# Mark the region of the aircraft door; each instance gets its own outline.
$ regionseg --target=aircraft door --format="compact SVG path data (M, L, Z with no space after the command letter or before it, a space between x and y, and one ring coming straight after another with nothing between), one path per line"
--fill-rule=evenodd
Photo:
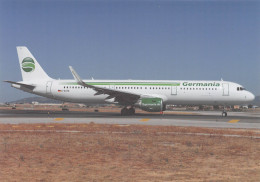
M222 84L223 92L223 96L229 96L229 84L228 83L224 83Z
M109 88L113 90L115 89L115 86L113 85L109 85Z
M52 81L48 81L46 84L46 94L47 94L51 95L51 91Z
M171 95L177 95L177 86L171 86Z

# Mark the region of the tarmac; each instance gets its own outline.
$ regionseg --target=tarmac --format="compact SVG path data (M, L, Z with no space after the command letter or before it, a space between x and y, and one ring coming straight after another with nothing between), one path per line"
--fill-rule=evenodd
M122 116L118 113L112 112L87 112L65 111L48 111L26 110L0 110L0 124L29 124L44 123L48 124L55 123L87 123L106 124L129 125L150 125L173 126L185 126L213 128L232 128L255 129L260 129L260 112L228 112L228 117L222 117L220 111L182 111L184 112L176 111L164 112L164 114L137 113L136 115L132 116Z

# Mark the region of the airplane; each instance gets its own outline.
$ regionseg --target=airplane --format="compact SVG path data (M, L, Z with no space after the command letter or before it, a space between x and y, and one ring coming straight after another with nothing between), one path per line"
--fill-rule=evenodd
M34 57L26 47L18 45L17 50L23 81L16 82L12 81L4 81L12 84L10 85L17 89L34 94L66 102L70 102L90 104L105 104L103 103L117 104L122 106L121 115L131 115L135 114L135 108L150 112L162 112L166 110L166 105L224 105L222 116L226 117L227 113L224 106L235 105L241 105L246 104L254 100L255 96L241 85L236 83L220 80L221 81L189 80L93 80L93 78L89 80L82 80L75 70L70 65L69 67L74 79L72 80L66 80L54 79L48 76Z

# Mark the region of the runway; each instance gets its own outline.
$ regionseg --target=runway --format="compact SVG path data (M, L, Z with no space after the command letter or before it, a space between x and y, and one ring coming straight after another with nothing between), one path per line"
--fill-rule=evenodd
M122 116L118 113L110 112L88 112L54 111L46 111L24 110L0 110L0 124L4 124L37 123L90 123L92 122L98 124L109 124L130 125L134 124L141 125L151 125L174 126L191 126L196 127L219 128L237 128L256 129L260 129L260 113L250 112L229 112L227 117L222 117L220 112L205 111L201 112L166 112L162 115L158 114L143 114L139 113L133 116Z

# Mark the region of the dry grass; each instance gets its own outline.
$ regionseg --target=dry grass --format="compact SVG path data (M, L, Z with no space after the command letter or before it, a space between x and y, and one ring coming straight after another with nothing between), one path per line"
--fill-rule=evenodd
M136 126L98 125L93 123L91 124L68 124L0 125L0 181L260 181L260 139L251 137L260 136L259 130L205 129L207 128L183 127L145 126ZM235 135L241 135L241 137L230 137L220 136L224 134ZM210 136L196 135L196 133L200 133L213 134ZM79 131L81 132L70 133L66 131Z

